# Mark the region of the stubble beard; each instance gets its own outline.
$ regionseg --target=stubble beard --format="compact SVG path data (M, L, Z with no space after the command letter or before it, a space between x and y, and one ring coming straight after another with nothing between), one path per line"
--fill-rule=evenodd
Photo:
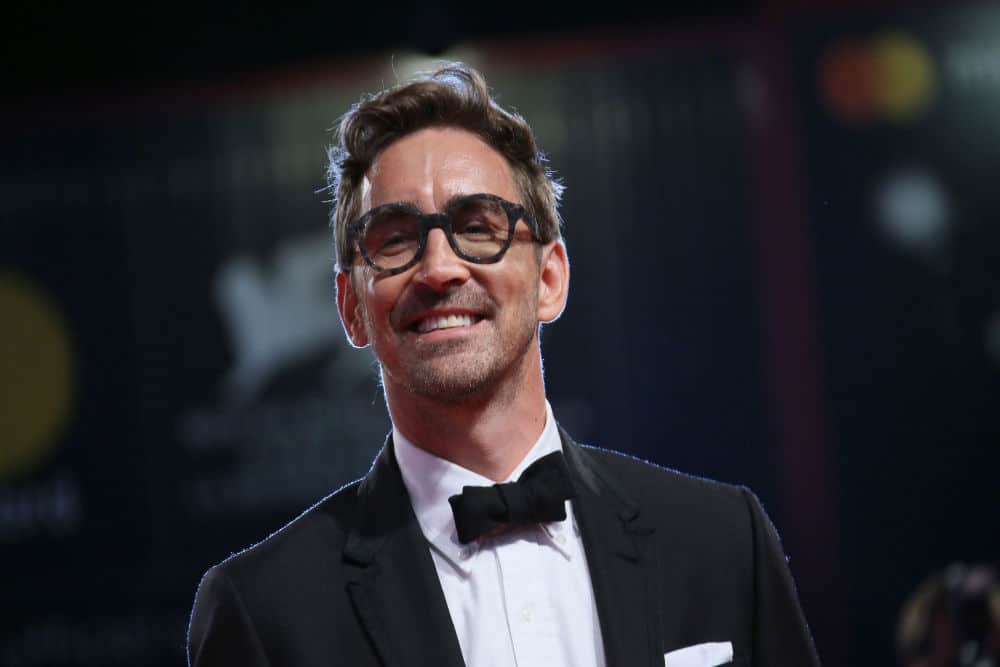
M432 401L449 404L457 404L473 402L486 402L502 393L505 388L517 389L535 339L533 333L538 324L520 325L513 340L503 340L502 335L490 349L469 350L463 354L461 349L447 350L461 346L447 344L435 350L434 358L403 364L407 371L402 378L393 377L405 390Z
M494 335L472 342L461 340L441 342L426 350L417 350L397 345L398 357L388 368L373 344L373 351L379 364L380 378L384 390L389 383L408 393L436 402L452 405L473 402L486 402L507 388L516 391L537 338L538 324L529 306L535 299L529 299L518 307L510 332L495 328ZM367 312L361 311L370 340L377 340L373 323ZM479 325L498 327L499 312L494 310L492 319Z

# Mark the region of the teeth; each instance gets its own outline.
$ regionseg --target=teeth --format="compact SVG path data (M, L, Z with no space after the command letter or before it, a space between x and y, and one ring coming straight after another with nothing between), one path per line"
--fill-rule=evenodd
M469 315L448 315L450 316L435 317L426 319L419 322L416 328L417 332L422 333L426 333L434 330L466 326L471 326L473 323L473 317Z

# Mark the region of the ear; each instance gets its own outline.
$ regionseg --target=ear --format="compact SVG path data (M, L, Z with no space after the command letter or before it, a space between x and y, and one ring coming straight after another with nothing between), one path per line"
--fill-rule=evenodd
M569 267L568 258L565 246L562 240L558 240L543 246L540 264L537 315L539 322L546 323L554 321L560 316L566 304L568 298L569 278Z
M349 342L356 348L362 348L369 344L367 332L361 312L361 308L349 270L341 270L336 273L336 301L341 320Z

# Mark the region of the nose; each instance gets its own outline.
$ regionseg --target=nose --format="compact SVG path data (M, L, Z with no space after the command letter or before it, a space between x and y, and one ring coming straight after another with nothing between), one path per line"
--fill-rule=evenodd
M452 286L461 284L469 278L468 266L465 261L458 257L451 247L443 230L439 229L431 229L428 235L425 248L416 273L415 280L437 291L442 291Z

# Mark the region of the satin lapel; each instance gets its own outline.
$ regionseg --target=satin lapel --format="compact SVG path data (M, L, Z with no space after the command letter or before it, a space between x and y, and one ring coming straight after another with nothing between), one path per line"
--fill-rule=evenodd
M459 645L429 549L412 509L389 439L360 488L357 518L344 550L345 561L356 570L347 585L348 594L382 661L388 667L408 665L440 665L448 667L460 667L464 665Z
M657 587L656 557L653 551L652 526L643 522L639 507L627 498L620 484L611 478L590 453L573 442L565 431L560 429L565 454L576 491L573 507L584 543L603 639L607 667L663 665L663 658L660 634L660 621L655 591Z

